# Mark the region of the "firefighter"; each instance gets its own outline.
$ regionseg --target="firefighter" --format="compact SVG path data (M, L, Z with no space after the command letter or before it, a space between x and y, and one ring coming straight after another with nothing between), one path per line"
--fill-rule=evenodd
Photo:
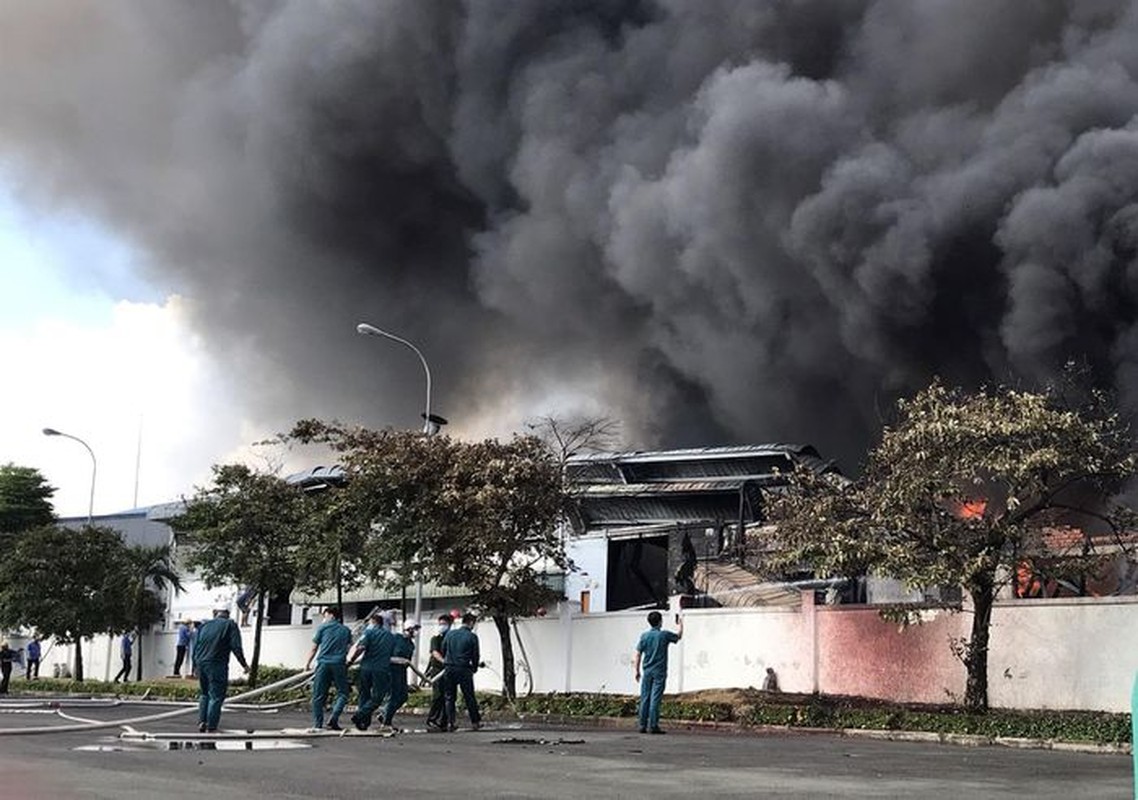
M370 616L368 625L357 641L348 661L350 665L360 660L359 683L359 708L350 719L358 730L367 730L372 721L373 715L390 689L392 670L391 658L396 644L396 636L387 628L382 611L375 611Z
M346 660L352 637L350 629L342 623L342 615L339 608L329 606L323 610L324 623L314 632L313 643L306 661L305 670L310 669L314 657L317 665L313 681L312 718L314 729L324 728L324 706L333 683L337 693L327 725L328 730L341 730L339 718L347 703L350 692Z
M231 655L236 658L247 674L249 669L243 653L240 631L236 623L229 618L228 607L220 607L214 610L214 617L201 626L195 642L193 657L199 679L200 692L199 707L199 731L204 732L216 732L228 686L228 669Z
M414 653L414 637L420 626L417 622L410 620L405 623L402 635L396 636L391 659L391 687L390 692L383 716L383 725L391 727L395 713L408 699L408 686L407 673L410 661Z

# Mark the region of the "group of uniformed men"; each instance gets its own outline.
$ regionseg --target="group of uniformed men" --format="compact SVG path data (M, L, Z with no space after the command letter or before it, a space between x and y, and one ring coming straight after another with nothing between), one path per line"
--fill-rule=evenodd
M315 630L304 668L307 672L315 661L312 704L312 728L342 730L339 721L350 694L348 666L359 661L358 710L349 719L358 730L367 730L384 699L388 700L380 716L382 727L391 728L395 714L408 698L407 669L413 668L414 638L419 626L413 619L406 622L400 635L391 631L384 613L376 610L369 617L367 626L354 644L351 630L343 624L340 608L326 607L323 611L323 623ZM478 637L473 630L478 618L468 613L461 618L461 625L452 628L451 616L439 616L437 632L430 640L430 658L425 677L432 685L432 702L427 721L428 731L455 731L457 693L461 691L473 729L481 728L481 719L472 679L481 663ZM243 653L239 626L229 618L229 610L217 609L213 619L201 625L192 651L201 689L199 704L199 731L216 732L227 688L230 653L248 673L248 666ZM323 712L333 685L337 692L326 724Z

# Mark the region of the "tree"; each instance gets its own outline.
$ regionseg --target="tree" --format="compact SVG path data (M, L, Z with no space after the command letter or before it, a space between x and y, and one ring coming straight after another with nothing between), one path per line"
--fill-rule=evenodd
M534 436L516 437L508 443L492 440L466 444L446 437L345 427L338 424L307 421L298 424L292 434L298 441L327 443L341 455L348 479L346 489L335 496L343 518L352 518L360 529L369 531L363 567L374 580L385 582L393 572L404 584L413 578L469 589L475 605L493 619L501 643L503 693L516 698L516 673L509 622L518 615L529 614L560 595L545 582L543 571L552 565L564 570L567 561L556 524L565 506L560 464L545 444Z
M56 519L51 501L56 489L49 485L45 477L35 468L16 466L13 462L0 466L0 552L4 552L12 543L14 535L36 528L52 524Z
M608 417L580 417L564 418L553 415L545 415L528 422L526 427L548 447L563 468L570 457L583 453L590 453L612 449L618 445L620 438L620 425L618 421Z
M903 580L908 586L960 586L969 595L972 616L971 634L955 648L967 670L965 705L976 711L988 707L988 646L992 607L998 591L1024 560L1043 555L1058 556L1075 568L1093 571L1100 563L1090 544L1094 529L1114 534L1116 548L1129 546L1120 534L1135 525L1135 513L1115 500L1123 485L1138 473L1129 430L1107 399L1095 394L1080 408L1067 407L1052 391L1026 392L1002 387L968 394L936 382L913 398L899 402L897 423L886 428L860 479L848 484L821 479L793 481L805 494L790 492L770 505L771 518L776 524L773 546L780 550L777 560L807 562L817 571L835 575L867 567ZM1073 520L1084 529L1084 544L1077 553L1048 553L1046 533L1056 525Z
M170 521L174 530L183 534L189 548L187 566L199 571L208 586L233 585L252 587L257 597L257 615L249 681L253 687L257 681L266 597L293 590L298 578L297 551L313 518L310 503L304 492L276 476L255 472L243 464L214 465L212 486L201 488L187 504L183 513Z
M129 572L128 598L130 602L129 614L138 633L136 679L142 681L143 645L141 632L162 618L165 611L159 595L169 587L176 592L182 591L183 587L180 576L174 566L170 545L149 546L133 545L128 547L125 554Z
M89 526L78 530L50 527L28 531L17 538L11 552L0 564L0 625L32 628L65 644L76 643L74 674L76 680L84 680L81 640L99 633L120 633L130 629L134 621L127 611L130 607L126 548L119 533L109 528Z

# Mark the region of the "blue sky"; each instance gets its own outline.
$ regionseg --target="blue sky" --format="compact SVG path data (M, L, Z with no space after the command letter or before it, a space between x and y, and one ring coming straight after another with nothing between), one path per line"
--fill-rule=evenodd
M84 323L107 322L113 301L121 299L143 302L160 302L163 296L141 280L139 256L133 248L93 222L73 214L45 215L21 206L9 186L0 183L0 267L4 290L0 295L0 327L11 328L27 325L45 312L67 316Z

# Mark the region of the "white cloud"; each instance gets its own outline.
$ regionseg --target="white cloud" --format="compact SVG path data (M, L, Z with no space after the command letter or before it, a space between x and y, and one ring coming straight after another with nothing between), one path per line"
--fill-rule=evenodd
M33 322L12 330L0 327L0 352L5 353L6 390L0 394L0 460L38 468L58 490L54 505L61 516L83 516L87 512L91 475L90 457L78 443L40 433L46 426L83 438L95 453L98 465L94 505L96 514L120 511L133 505L140 426L141 458L138 473L138 499L140 506L175 499L208 480L210 464L235 457L251 431L230 401L225 382L186 323L182 300L174 295L161 304L116 302L107 318L82 320L41 313Z

